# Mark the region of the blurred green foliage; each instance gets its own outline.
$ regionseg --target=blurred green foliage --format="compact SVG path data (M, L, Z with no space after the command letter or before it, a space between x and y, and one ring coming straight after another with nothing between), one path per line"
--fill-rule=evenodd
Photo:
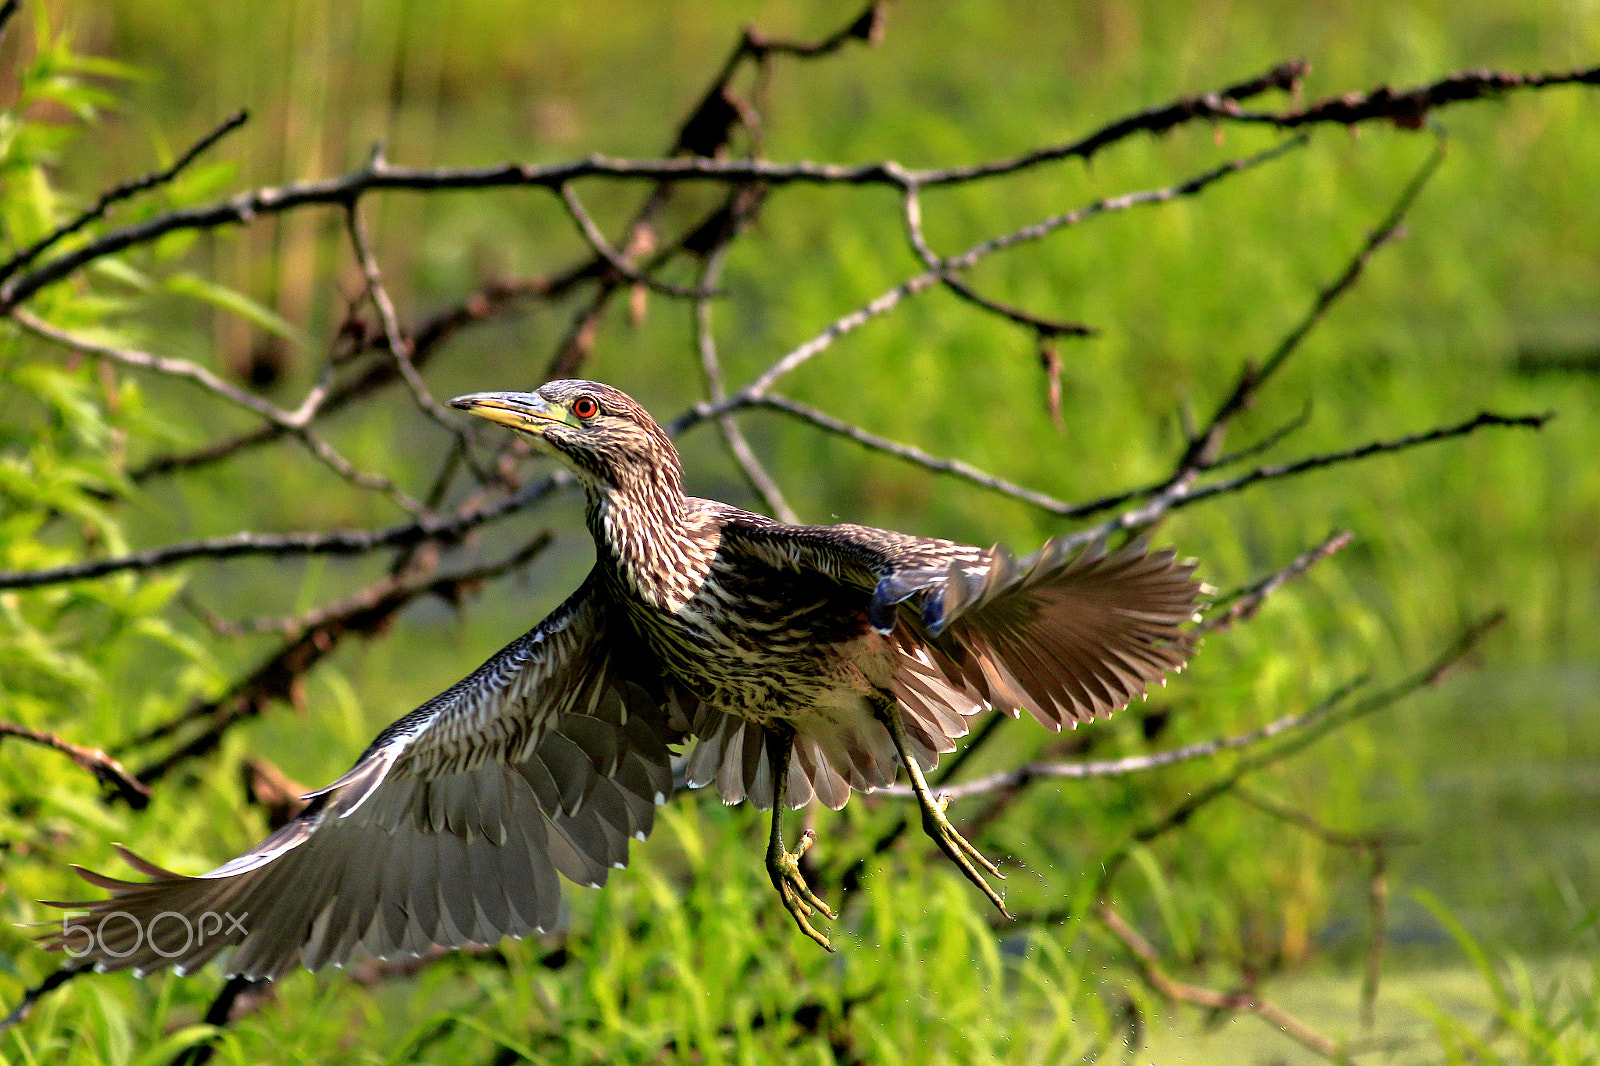
M976 769L1065 755L1120 756L1241 730L1306 707L1359 672L1395 677L1445 644L1466 620L1503 604L1510 618L1471 671L1265 775L1259 790L1331 826L1413 834L1391 858L1391 957L1378 1017L1397 1060L1596 1062L1596 978L1571 956L1593 953L1600 836L1592 810L1600 751L1599 376L1537 369L1600 353L1600 98L1567 88L1444 111L1450 155L1407 225L1234 432L1243 444L1311 406L1310 424L1270 456L1285 459L1459 420L1481 409L1558 412L1542 434L1490 434L1280 483L1178 514L1160 531L1224 590L1253 579L1339 527L1357 544L1275 598L1257 620L1208 642L1191 670L1147 706L1067 738L1008 728ZM373 1061L1037 1063L1122 1055L1129 1016L1149 1021L1153 1056L1198 1049L1184 1018L1143 989L1121 948L1080 919L1000 929L920 839L867 854L899 807L860 799L817 820L826 875L869 861L827 958L793 933L759 867L760 818L689 796L664 809L656 834L603 892L570 891L570 924L547 942L508 943L491 959L455 956L382 984L299 974L218 1044L218 1061ZM852 3L543 4L510 0L300 0L269 5L119 0L29 5L0 50L17 83L0 88L0 218L8 251L26 245L116 181L158 167L240 105L254 121L181 181L119 209L120 223L255 184L328 175L359 164L375 139L394 161L422 165L660 153L746 21L772 34L822 35L854 14ZM1101 327L1100 337L1062 345L1065 432L1053 427L1031 338L936 291L863 329L796 374L784 391L844 418L1070 500L1157 479L1182 445L1182 410L1207 415L1245 360L1263 358L1340 268L1433 147L1427 134L1375 127L1318 132L1310 147L1185 202L1108 217L983 264L971 280L992 297ZM895 6L884 42L803 66L781 62L765 97L764 148L771 157L939 165L997 157L1075 136L1128 111L1241 79L1295 54L1313 60L1307 96L1421 81L1459 68L1562 69L1600 57L1600 12L1585 3L951 3ZM384 641L348 645L307 679L304 715L281 709L245 726L137 813L101 803L88 776L51 751L0 745L0 1003L8 1007L53 966L14 924L51 917L31 901L82 893L66 863L108 869L115 840L170 868L206 870L263 832L237 781L244 755L258 751L307 784L332 780L380 726L441 688L552 607L589 563L573 503L565 500L468 548L485 556L547 521L559 540L524 579L491 588L464 613L419 603ZM138 461L252 424L184 386L68 359L9 329L0 332L0 570L29 569L199 534L386 524L400 516L282 444L179 479L127 482ZM272 648L274 638L215 639L183 604L190 596L226 618L296 613L364 585L382 561L240 561L0 595L0 718L107 747L220 690ZM1225 988L1251 973L1335 1036L1360 1037L1355 1010L1318 1011L1359 986L1366 884L1351 854L1226 800L1136 856L1116 884L1118 902L1182 974ZM34 302L49 320L261 381L277 403L300 395L360 283L335 212L304 212L130 251ZM734 383L917 269L886 190L782 189L731 258L716 323ZM582 253L557 201L539 192L374 197L367 206L386 276L408 319L456 302L485 278L551 271ZM745 425L805 520L850 520L1023 548L1061 527L1047 516L758 412ZM1008 900L1022 912L1084 911L1100 859L1223 770L1194 764L1155 774L1036 788L985 830L986 847L1009 858ZM1164 186L1277 139L1265 130L1194 127L997 183L928 194L928 238L941 253L1126 189ZM49 996L0 1045L6 1062L164 1062L192 1040L218 978L82 979ZM642 321L608 318L589 369L666 416L697 397L687 311L653 297ZM538 306L460 337L428 376L436 394L537 383L573 308ZM395 389L327 433L358 464L425 486L445 440ZM683 441L693 491L752 504L710 432ZM1219 1061L1294 1060L1300 1049L1246 1018L1204 1044ZM1429 979L1466 953L1482 970L1470 996L1436 992ZM596 183L582 192L612 231L636 201Z

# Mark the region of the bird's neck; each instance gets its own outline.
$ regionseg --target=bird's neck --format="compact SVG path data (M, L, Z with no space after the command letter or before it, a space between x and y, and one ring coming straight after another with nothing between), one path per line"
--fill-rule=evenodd
M592 488L588 492L586 519L596 544L598 562L621 592L651 606L674 612L693 595L708 569L715 544L708 544L696 509L691 508L673 471L658 471L658 475L618 487Z

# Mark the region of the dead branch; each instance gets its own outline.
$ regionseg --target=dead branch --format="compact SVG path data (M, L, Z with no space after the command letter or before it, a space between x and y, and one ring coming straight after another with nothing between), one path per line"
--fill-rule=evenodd
M693 425L758 402L780 380L828 348L841 337L894 308L905 299L940 283L945 272L965 270L988 256L1104 214L1163 203L1197 194L1223 178L1263 165L1308 142L1294 138L1253 156L1235 158L1174 186L1133 192L1096 201L1076 210L1053 216L1016 231L979 242L960 254L942 261L943 270L928 270L910 278L857 309L830 323L823 331L778 359L756 380L719 404L699 404L670 423L670 431L676 434Z
M1272 738L1313 726L1332 711L1332 705L1320 705L1305 713L1284 716L1249 732L1202 741L1169 750L1108 760L1068 762L1035 762L956 785L941 786L939 794L952 802L1001 791L1015 790L1041 779L1082 779L1119 776L1150 771L1178 763L1212 757L1223 752L1251 746ZM876 789L874 794L907 798L915 797L911 787L897 784Z
M1376 441L1349 449L1312 456L1290 463L1259 467L1236 477L1190 489L1182 482L1163 490L1153 487L1095 501L1081 507L1105 510L1107 499L1118 503L1150 493L1155 496L1149 504L1125 512L1085 530L1060 538L1071 547L1119 532L1146 527L1167 513L1218 496L1234 493L1263 482L1292 477L1309 471L1356 461L1378 455L1403 451L1426 444L1468 435L1486 427L1502 427L1540 429L1554 417L1554 413L1511 415L1482 412L1464 422L1383 441Z
M1380 833L1354 834L1332 829L1305 813L1282 805L1248 788L1239 785L1232 791L1233 798L1273 817L1292 825L1332 846L1354 851L1365 858L1369 866L1368 885L1369 932L1367 953L1364 961L1359 1014L1364 1029L1370 1030L1374 1026L1376 1002L1381 978L1382 960L1386 945L1386 919L1388 892L1387 873L1387 849L1394 844L1415 843L1414 838L1404 834Z
M1229 1013L1245 1012L1255 1014L1310 1051L1334 1061L1343 1061L1352 1051L1256 993L1248 984L1231 991L1224 992L1175 980L1161 968L1159 952L1108 903L1101 903L1095 914L1107 930L1125 945L1134 958L1142 977L1153 990L1171 1002L1186 1002L1214 1011Z
M666 296L697 301L723 295L721 290L692 289L669 284L631 266L622 255L612 248L602 232L584 207L571 184L562 184L556 192L568 210L569 216L594 251L618 277L633 284L642 286Z
M132 775L115 759L102 750L73 744L53 733L34 730L14 723L0 722L0 738L13 737L33 743L67 755L72 761L95 776L104 786L113 791L135 809L144 809L150 800L150 790Z
M1164 817L1137 830L1127 844L1105 858L1095 893L1102 901L1094 912L1104 926L1132 952L1146 982L1159 994L1173 1002L1190 1002L1214 1011L1255 1013L1308 1049L1338 1061L1355 1051L1330 1039L1258 995L1249 986L1227 993L1174 980L1161 968L1159 952L1119 915L1106 898L1111 884L1135 849L1186 824L1204 807L1224 795L1237 794L1239 783L1248 775L1291 756L1334 729L1393 704L1421 688L1435 683L1443 674L1469 654L1483 636L1505 619L1501 611L1472 622L1440 656L1419 672L1386 689L1345 706L1355 686L1346 686L1322 701L1317 722L1269 750L1242 758L1229 773L1193 793ZM1381 952L1380 934L1375 934L1364 991L1363 1018L1371 1017L1371 998L1376 996L1376 981L1372 974L1376 952ZM1374 900L1384 892L1381 863L1374 872ZM1308 818L1297 818L1295 823L1335 835Z
M728 451L770 514L781 521L793 524L799 521L776 482L756 457L734 415L730 413L718 418L718 427ZM712 306L708 295L695 299L695 343L699 356L699 364L708 402L715 403L725 398L726 390L712 325ZM723 245L708 255L701 277L702 291L712 286L721 270L727 245Z
M68 222L54 229L17 253L0 265L0 284L11 277L61 241L106 216L115 204L172 182L201 155L248 120L248 112L241 110L205 135L167 168L115 186L101 194L95 203ZM8 2L5 11L0 11L0 32L16 6Z
M367 293L379 315L388 350L409 389L418 408L464 446L466 442L465 432L431 394L412 360L412 343L400 327L395 307L384 286L378 264L369 243L358 205L352 200L348 205L346 213L347 230L353 251L367 283ZM373 165L382 163L381 153L375 149L372 157Z
M0 1035L25 1020L39 999L79 976L94 971L92 966L79 963L60 966L38 984L27 989L19 1003L0 1022ZM0 30L4 25L4 20L9 17L8 9L14 10L15 4L15 0L0 8Z
M420 370L447 341L465 327L501 317L531 298L552 298L566 291L566 275L554 279L538 278L487 283L457 305L430 317L414 330L412 365ZM239 452L281 439L289 430L273 421L263 427L204 446L192 452L157 456L130 471L128 476L134 483L203 466L231 457ZM307 421L324 418L400 379L398 365L392 358L368 365L360 374L328 389L320 401L311 406L309 393L295 414L312 407ZM363 337L361 352L388 348L384 336Z
M917 448L869 432L810 406L775 393L766 393L750 405L782 412L808 424L843 437L870 449L892 455L934 472L952 475L984 488L1012 497L1054 514L1070 517L1074 509L1072 505L990 474L964 461L935 457Z
M1287 63L1267 75L1214 94L1190 97L1124 118L1079 141L977 166L910 171L891 161L850 166L811 162L775 163L754 159L721 159L698 155L658 160L617 159L601 156L544 166L513 163L477 168L398 168L377 157L361 169L339 177L254 190L211 205L175 211L107 233L0 285L0 313L6 313L46 286L64 279L94 260L176 231L249 223L258 217L316 205L347 205L370 192L385 190L434 191L515 186L541 186L553 189L578 179L592 177L659 182L698 180L739 183L885 185L903 188L908 181L923 187L965 183L1011 174L1065 158L1088 158L1109 144L1141 132L1159 133L1193 120L1225 120L1294 128L1317 124L1353 125L1377 119L1394 121L1406 128L1433 109L1506 92L1574 84L1600 84L1600 68L1530 75L1474 71L1450 75L1428 86L1398 94L1385 86L1318 102L1302 109L1281 113L1240 111L1235 104L1241 96L1296 84L1305 67Z
M1487 633L1501 624L1506 616L1502 609L1474 621L1428 666L1395 684L1357 701L1352 696L1365 679L1341 686L1314 707L1315 718L1303 728L1293 732L1280 743L1264 751L1242 757L1229 772L1205 786L1192 791L1184 801L1161 818L1134 831L1128 843L1109 855L1102 863L1095 893L1102 898L1134 850L1190 822L1201 809L1233 791L1245 777L1289 758L1336 729L1391 706L1420 689L1434 684L1450 669L1467 657Z
M225 382L208 369L188 361L92 341L56 327L18 307L9 316L29 332L75 351L130 367L188 380L211 393L260 415L271 426L298 439L316 459L345 480L357 486L384 494L403 510L415 516L424 513L421 505L386 477L362 470L306 426L315 411L314 405L303 404L299 412L287 412L251 393Z
M425 516L412 521L378 529L333 531L322 533L261 534L248 531L217 537L181 542L133 554L31 571L0 573L0 588L26 588L91 579L117 572L152 570L195 558L221 559L248 556L277 556L316 554L352 555L415 545L428 540L452 544L474 529L528 507L571 483L571 477L562 472L523 485L519 490L464 507L451 517Z
M1283 366L1305 338L1322 322L1330 308L1359 280L1372 256L1399 235L1404 219L1420 194L1443 162L1446 142L1441 134L1433 152L1405 187L1380 225L1372 231L1335 280L1318 293L1306 315L1288 333L1259 368L1247 364L1241 372L1233 389L1220 404L1204 431L1192 437L1176 468L1174 482L1215 465L1225 432L1233 419L1246 409L1260 390Z
M1344 549L1354 540L1353 533L1338 530L1318 545L1303 552L1283 568L1253 584L1219 599L1211 604L1206 611L1207 616L1197 628L1197 632L1210 633L1225 631L1241 621L1247 621L1255 615L1267 597L1288 582L1304 575L1311 567ZM1223 606L1227 607L1220 614L1216 613Z

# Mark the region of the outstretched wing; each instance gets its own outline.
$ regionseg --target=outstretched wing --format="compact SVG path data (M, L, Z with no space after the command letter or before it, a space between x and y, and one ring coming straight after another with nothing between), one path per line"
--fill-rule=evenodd
M722 536L770 565L822 573L859 597L841 596L840 611L858 611L898 652L892 690L901 707L912 757L926 771L968 731L967 718L991 707L1015 715L1024 709L1052 730L1112 713L1182 666L1193 651L1194 639L1183 627L1192 617L1200 586L1192 577L1193 566L1168 551L1148 552L1138 543L1110 553L1099 543L1074 551L1053 540L1021 562L1006 552L856 525L792 526L728 508ZM799 806L815 796L834 808L842 807L850 791L878 787L893 777L894 749L885 729L867 720L847 736L839 724L826 735L796 735L787 801ZM689 765L691 783L715 781L729 803L749 795L759 804L770 797L770 784L763 785L762 728L753 723L703 710L695 728L702 740Z
M110 900L55 904L81 910L46 945L86 956L100 969L195 969L230 946L229 974L276 979L299 961L311 970L347 961L358 948L379 959L421 955L436 945L484 944L552 927L559 909L558 871L579 884L597 886L626 861L629 838L643 839L653 825L654 807L671 793L669 708L659 680L641 672L639 656L619 653L594 574L581 588L534 630L507 646L466 679L385 729L346 775L315 794L303 813L249 852L198 878L171 873L123 850L124 859L152 880L132 883L81 870L84 879L111 892Z
M1150 552L1138 541L1112 553L1099 541L1075 551L1054 539L1020 562L1002 547L987 549L856 525L790 526L743 514L727 527L777 565L813 568L868 593L867 622L894 641L904 654L897 694L914 714L927 702L950 702L957 692L918 692L924 681L964 694L963 714L990 707L1013 713L1025 709L1051 729L1110 714L1186 663L1195 641L1181 626L1192 619L1200 586L1192 577L1194 562L1177 560L1172 550Z
M900 605L891 633L910 663L897 680L902 703L928 703L916 680L929 673L986 706L1017 714L1022 708L1050 729L1110 715L1187 662L1195 640L1182 626L1192 618L1200 585L1192 579L1193 563L1177 560L1171 550L1149 552L1138 543L1109 554L1099 542L1074 552L1053 540L1020 562L1001 549L990 549L977 564L958 560L941 569L928 567L888 574L875 589L872 614L883 619L890 600Z

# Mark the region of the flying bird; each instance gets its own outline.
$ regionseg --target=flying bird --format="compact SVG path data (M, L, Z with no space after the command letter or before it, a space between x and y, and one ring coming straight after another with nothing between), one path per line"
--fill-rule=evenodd
M78 871L111 898L63 905L81 910L48 941L105 969L196 969L229 947L228 972L261 980L347 961L356 951L387 959L551 929L559 910L558 876L597 887L651 829L655 808L673 792L672 748L689 744L687 782L772 812L765 867L786 908L807 937L830 947L812 918L836 916L800 874L799 858L815 839L808 831L792 852L783 839L783 810L819 801L833 809L906 773L930 838L1003 913L1005 902L985 878L1000 871L953 827L925 777L981 711L1027 712L1050 730L1108 715L1186 663L1197 591L1192 563L1140 547L1067 549L1052 540L1030 557L851 524L796 526L684 493L678 451L645 409L621 391L592 381L553 380L532 393L478 393L452 399L451 406L507 427L568 466L582 485L597 561L580 587L545 619L454 686L387 727L345 775L311 795L304 812L245 854L202 876L182 876L122 851L147 882Z

